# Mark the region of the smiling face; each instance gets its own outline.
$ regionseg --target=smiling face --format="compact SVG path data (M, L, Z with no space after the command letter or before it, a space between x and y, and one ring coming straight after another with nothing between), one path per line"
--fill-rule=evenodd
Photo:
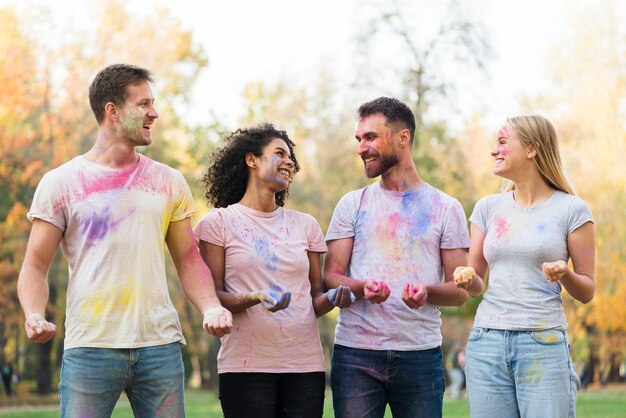
M258 175L260 179L267 183L273 188L275 192L279 192L288 188L294 174L294 165L289 148L284 140L279 138L274 138L264 147L261 157L254 157L253 167L258 169Z
M381 113L376 113L361 119L357 126L355 137L359 144L358 149L358 154L363 159L366 176L369 178L373 178L383 174L399 163L394 144L394 135L396 135L392 127L386 124L387 120L385 116Z
M522 142L518 134L508 122L498 131L496 148L491 151L491 155L495 158L493 173L501 177L513 180L519 173L523 173L533 162L534 153Z
M121 126L121 134L126 137L135 146L149 145L152 143L151 132L151 128L158 115L154 107L154 97L150 86L148 82L143 82L136 84L132 84L127 87L128 97L122 108L119 111L119 122Z

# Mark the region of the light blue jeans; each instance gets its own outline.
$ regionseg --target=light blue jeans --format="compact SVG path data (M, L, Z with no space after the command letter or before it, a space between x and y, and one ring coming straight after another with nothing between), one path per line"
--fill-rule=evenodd
M109 418L123 390L127 393L135 417L184 417L184 370L179 342L165 345L133 349L79 348L67 349L63 354L59 392L61 408L61 417L74 418Z
M497 418L538 417L544 418L575 417L576 394L580 384L570 359L567 332L559 330L525 331L514 331L479 328L471 329L466 349L465 368L467 389L471 418Z

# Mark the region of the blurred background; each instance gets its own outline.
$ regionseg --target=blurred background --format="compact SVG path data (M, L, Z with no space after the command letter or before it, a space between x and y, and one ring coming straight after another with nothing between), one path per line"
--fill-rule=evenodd
M591 385L625 382L626 336L626 29L626 4L618 1L532 0L401 1L329 0L303 1L272 0L256 1L70 1L0 0L0 368L18 395L55 393L62 353L67 265L59 251L49 272L50 300L47 316L59 329L53 341L40 346L27 341L15 286L30 228L26 215L36 186L44 173L92 147L97 127L87 100L87 87L100 68L120 61L152 69L156 79L154 87L159 118L152 145L141 152L181 170L194 191L198 219L209 209L197 184L207 166L209 154L230 131L268 121L287 131L296 144L296 155L302 167L291 188L287 206L316 216L325 232L335 205L344 193L367 184L354 140L355 112L359 104L382 95L395 96L410 105L418 119L414 157L423 179L461 200L468 217L479 197L500 191L500 179L492 175L490 152L506 116L538 112L552 121L558 133L566 171L578 194L589 204L597 224L596 297L586 306L564 294L573 361ZM189 387L215 388L217 380L215 361L219 340L203 334L200 314L185 300L170 262L171 295L179 313L188 344L184 352ZM463 347L480 298L473 298L462 307L443 310L444 351ZM319 320L324 349L331 353L336 310Z

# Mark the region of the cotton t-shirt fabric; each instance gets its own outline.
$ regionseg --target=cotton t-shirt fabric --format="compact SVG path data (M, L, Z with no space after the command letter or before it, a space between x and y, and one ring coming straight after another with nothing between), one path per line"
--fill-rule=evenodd
M325 371L324 359L310 291L308 251L326 253L326 246L320 226L312 216L281 207L270 213L258 211L239 204L234 204L224 208L216 208L203 217L193 230L197 239L222 247L225 251L224 291L235 293L247 293L269 288L271 282L292 293L289 308L272 313L259 304L233 315L233 332L222 337L222 344L218 356L218 373L240 372L295 373Z
M567 329L567 322L562 308L561 287L559 282L549 282L542 273L542 263L569 259L567 239L572 232L587 222L594 222L590 211L584 200L557 190L547 201L537 207L523 208L514 201L513 192L487 196L478 201L469 220L485 235L483 247L484 256L489 266L488 287L476 313L474 327L508 330L518 330Z
M181 330L179 319L169 296L166 278L164 259L165 238L170 222L180 221L193 215L191 192L181 173L165 165L140 155L138 163L130 168L114 169L95 164L79 156L44 175L37 188L31 208L27 216L32 221L36 218L51 223L63 231L61 246L69 265L64 348L86 347L109 348L135 348L160 345L178 341L185 342Z
M403 192L384 190L378 182L370 186L346 194L339 202L334 212L326 237L326 241L348 238L354 238L351 258L345 276L358 280L381 280L387 283L391 292L388 300L380 304L372 304L364 299L359 299L349 308L341 309L335 335L335 342L348 347L376 350L425 350L441 345L442 339L440 329L441 323L439 306L429 303L417 309L411 309L400 299L405 283L428 285L444 283L441 249L469 248L469 240L466 217L461 205L457 200L426 183L416 189Z

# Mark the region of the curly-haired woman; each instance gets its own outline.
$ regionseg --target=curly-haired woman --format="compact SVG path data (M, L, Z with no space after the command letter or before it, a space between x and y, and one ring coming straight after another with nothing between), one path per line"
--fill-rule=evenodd
M233 313L234 328L231 334L223 338L218 360L220 400L225 417L236 416L272 417L279 416L322 417L325 382L325 367L316 318L336 307L350 306L352 296L348 287L323 293L319 255L326 252L324 237L317 221L310 215L283 208L293 176L300 168L293 151L294 144L285 132L275 129L270 123L254 128L237 130L225 139L226 145L212 154L210 167L204 177L207 199L215 208L202 218L195 228L201 254L212 272L220 302Z

